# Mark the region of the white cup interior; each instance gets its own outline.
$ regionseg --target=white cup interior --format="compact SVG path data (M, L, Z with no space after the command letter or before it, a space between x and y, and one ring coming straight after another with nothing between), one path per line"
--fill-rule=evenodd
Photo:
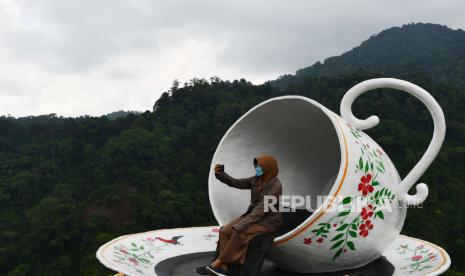
M317 207L317 195L327 195L332 187L339 171L341 161L339 139L334 125L328 116L327 111L323 111L319 104L307 98L300 96L283 96L268 100L252 108L231 126L220 142L213 157L209 180L209 192L212 209L219 224L223 225L242 214L248 207L250 199L250 191L231 188L217 180L214 175L214 165L218 163L225 165L225 171L234 178L243 178L255 175L253 161L254 157L264 154L270 154L276 157L279 169L278 177L283 185L283 195L289 195L310 196L312 209ZM285 217L283 228L285 233L295 228L312 213L284 213ZM296 208L304 210L306 206Z

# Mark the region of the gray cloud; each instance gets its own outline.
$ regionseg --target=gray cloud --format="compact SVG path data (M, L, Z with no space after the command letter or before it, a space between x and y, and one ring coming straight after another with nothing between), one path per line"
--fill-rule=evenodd
M377 1L367 0L348 1L306 0L281 1L273 0L246 1L242 0L230 1L201 0L195 1L105 0L58 1L50 0L29 1L0 0L0 113L20 116L55 112L62 115L73 116L87 114L98 115L121 109L141 110L150 109L153 103L175 78L185 81L193 77L209 77L215 75L224 79L245 78L258 83L312 64L327 57L340 54L358 45L362 41L384 29L412 22L429 22L447 25L453 28L465 28L463 17L465 6L462 0L381 0Z

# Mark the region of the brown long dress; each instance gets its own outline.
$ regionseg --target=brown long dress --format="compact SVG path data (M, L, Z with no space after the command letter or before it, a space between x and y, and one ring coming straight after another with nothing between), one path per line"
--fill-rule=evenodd
M224 172L215 174L218 179L230 186L241 189L251 189L251 201L247 211L242 215L234 219L222 227L219 234L218 248L219 252L218 259L224 263L230 264L237 263L244 263L249 243L252 238L258 234L277 231L282 223L282 213L271 211L265 212L264 207L264 196L274 196L278 197L277 204L279 203L279 197L282 193L282 185L279 179L277 178L278 170L276 159L270 155L263 155L255 158L264 171L263 175L259 177L254 176L246 178L238 179L233 178ZM278 210L278 205L274 206Z

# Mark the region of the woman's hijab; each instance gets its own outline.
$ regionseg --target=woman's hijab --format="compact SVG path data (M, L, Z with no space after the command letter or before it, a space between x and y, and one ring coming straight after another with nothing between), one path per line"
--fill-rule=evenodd
M279 171L278 165L275 157L271 155L262 155L254 158L254 164L256 163L255 162L261 167L263 171L263 175L261 175L259 180L257 185L261 188L268 183L268 181L277 176Z

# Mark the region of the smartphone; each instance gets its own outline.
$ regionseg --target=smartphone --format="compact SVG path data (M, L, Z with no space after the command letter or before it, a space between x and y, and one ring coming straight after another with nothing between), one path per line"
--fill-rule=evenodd
M220 167L222 172L224 172L224 165L223 163Z

